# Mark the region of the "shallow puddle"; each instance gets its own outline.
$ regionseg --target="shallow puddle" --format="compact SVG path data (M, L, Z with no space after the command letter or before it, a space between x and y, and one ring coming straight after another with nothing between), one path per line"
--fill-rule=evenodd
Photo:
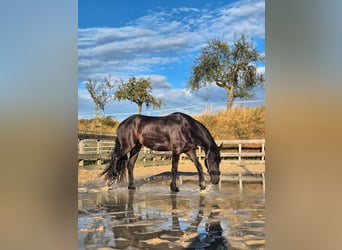
M221 187L213 186L208 186L206 191L200 192L196 181L185 181L179 186L180 192L176 194L170 193L169 186L170 180L159 180L152 182L144 183L136 191L128 191L126 187L116 187L109 191L103 191L103 187L83 187L79 189L78 202L78 239L79 249L176 249L265 249L265 197L262 185L256 184L246 184L241 191L238 185L230 183L222 183Z

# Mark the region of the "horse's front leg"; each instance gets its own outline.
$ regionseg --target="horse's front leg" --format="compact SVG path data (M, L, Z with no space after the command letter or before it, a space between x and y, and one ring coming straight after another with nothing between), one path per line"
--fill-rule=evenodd
M133 190L137 189L136 188L134 184L134 179L133 170L134 166L130 165L128 167L128 176L129 178L128 189Z
M179 154L173 152L172 155L172 168L171 170L172 174L172 178L170 186L171 191L174 192L179 192L179 190L176 184L177 173L178 169L179 155Z
M197 158L195 150L191 150L187 152L186 153L190 159L195 165L198 172L199 178L199 184L200 190L204 190L206 187L205 181L204 178L203 170L202 166Z
M199 161L195 155L195 159L194 162L198 172L199 178L199 184L200 190L204 190L206 187L203 171L203 169Z

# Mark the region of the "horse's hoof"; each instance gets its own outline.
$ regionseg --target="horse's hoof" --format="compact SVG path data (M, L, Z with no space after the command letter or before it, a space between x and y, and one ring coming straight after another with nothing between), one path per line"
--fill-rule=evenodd
M174 192L179 192L179 190L175 183L171 183L170 186L171 191Z
M136 190L136 189L135 185L129 185L128 188L130 190Z
M114 183L107 183L108 190L112 190L113 188L112 184Z
M206 188L206 186L200 186L200 190L205 190Z
M107 179L106 184L108 187L109 188L110 187L114 184L115 180L108 180Z
M170 190L173 192L179 192L179 189L177 188L173 189Z

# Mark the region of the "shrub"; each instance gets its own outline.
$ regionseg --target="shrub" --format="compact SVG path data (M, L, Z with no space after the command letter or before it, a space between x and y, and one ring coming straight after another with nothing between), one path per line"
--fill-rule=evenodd
M103 118L83 119L79 119L78 122L78 129L81 130L97 131L106 132L114 132L119 124L119 121L118 121L111 117L103 117Z

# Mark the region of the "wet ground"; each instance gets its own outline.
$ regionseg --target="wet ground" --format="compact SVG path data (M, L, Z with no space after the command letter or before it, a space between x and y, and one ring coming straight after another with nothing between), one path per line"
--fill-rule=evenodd
M200 193L197 181L183 180L183 184L179 184L180 192L176 194L170 193L169 187L170 179L161 179L142 183L136 191L128 191L126 186L116 187L109 191L101 187L95 186L80 187L78 197L78 239L79 249L149 249L153 250L174 249L265 249L265 196L262 184L244 184L242 190L235 184L222 182L221 187L209 185L206 191Z

